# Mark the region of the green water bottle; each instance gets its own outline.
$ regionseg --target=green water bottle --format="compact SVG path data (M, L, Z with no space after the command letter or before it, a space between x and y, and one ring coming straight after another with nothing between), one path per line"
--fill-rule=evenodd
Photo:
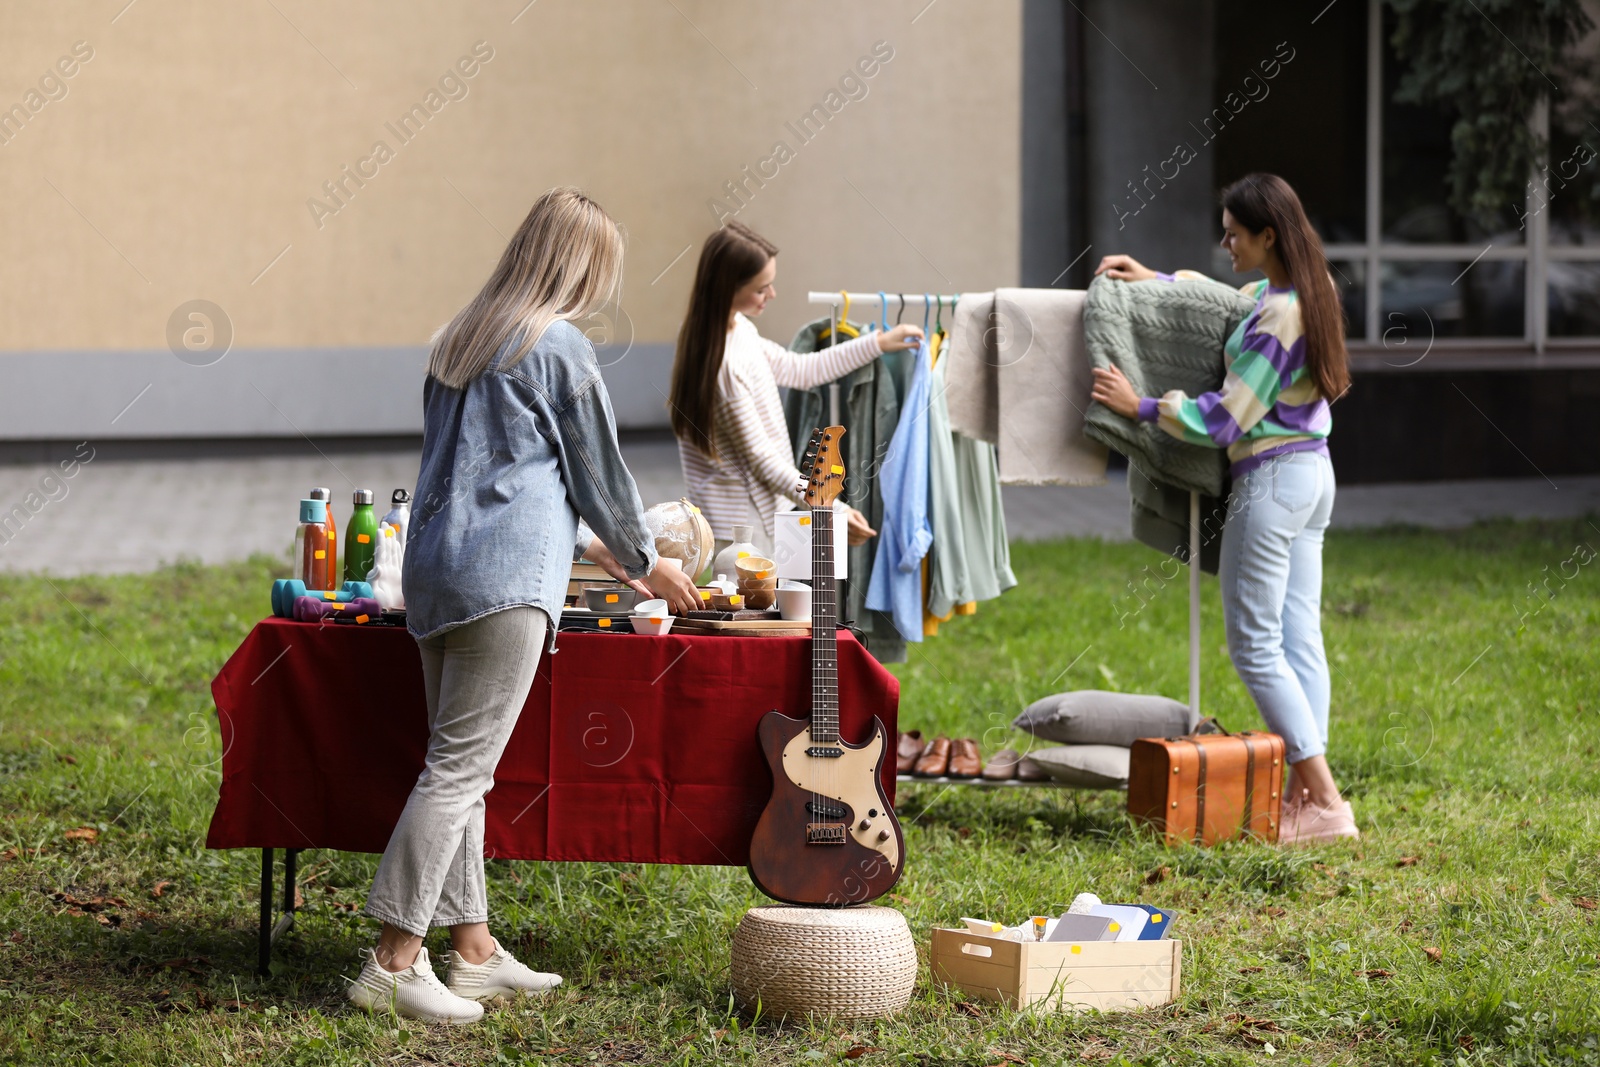
M353 513L345 531L344 574L346 580L366 581L373 565L375 552L375 541L378 534L378 522L373 510L374 494L371 489L356 489L353 495Z

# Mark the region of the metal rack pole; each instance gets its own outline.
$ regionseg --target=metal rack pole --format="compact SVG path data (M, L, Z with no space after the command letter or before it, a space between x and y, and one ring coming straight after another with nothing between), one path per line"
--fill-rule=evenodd
M1189 581L1189 705L1192 715L1198 716L1200 708L1200 499L1199 492L1191 491L1189 514L1189 550L1188 559Z

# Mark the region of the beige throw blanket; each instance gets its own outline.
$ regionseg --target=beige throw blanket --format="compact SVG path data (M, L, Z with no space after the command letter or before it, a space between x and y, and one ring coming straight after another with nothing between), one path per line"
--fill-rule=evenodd
M1084 436L1085 414L1089 406L1092 378L1083 332L1084 291L1050 289L1000 289L990 293L964 294L958 303L948 347L940 360L948 359L946 394L953 430L997 445L1001 484L1035 485L1097 485L1106 483L1107 447Z

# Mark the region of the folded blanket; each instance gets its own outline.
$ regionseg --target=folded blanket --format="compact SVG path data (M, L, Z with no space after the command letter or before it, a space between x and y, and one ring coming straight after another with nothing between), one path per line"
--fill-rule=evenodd
M953 430L997 445L1001 484L1058 485L1098 485L1106 482L1106 448L1084 437L1084 416L1089 406L1092 377L1083 339L1083 291L1050 289L1000 289L991 294L965 294L958 303L949 347L940 360L950 359L945 391Z
M1192 396L1220 388L1225 374L1223 346L1236 327L1253 310L1254 301L1232 287L1207 279L1123 283L1103 276L1092 281L1085 301L1084 334L1089 360L1094 367L1118 366L1139 396L1158 396L1177 388ZM1202 493L1202 570L1216 574L1220 557L1220 533L1229 485L1226 450L1184 442L1153 425L1126 418L1097 403L1090 403L1083 433L1128 457L1132 531L1136 540L1188 562L1189 493Z
M1177 388L1192 396L1220 388L1224 378L1223 346L1230 334L1252 310L1255 302L1230 286L1209 279L1125 282L1102 276L1091 282L1084 305L1084 339L1093 367L1116 366L1127 376L1139 397L1158 396ZM1184 490L1220 497L1227 481L1228 459L1223 449L1186 443L1149 423L1128 419L1095 402L1089 406L1084 434L1129 457L1150 479Z

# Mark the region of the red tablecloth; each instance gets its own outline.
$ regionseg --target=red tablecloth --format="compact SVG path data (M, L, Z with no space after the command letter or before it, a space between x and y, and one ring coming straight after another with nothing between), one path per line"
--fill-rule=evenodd
M808 708L810 639L561 633L555 655L542 657L536 680L487 797L486 855L506 858L743 865L751 833L771 791L770 774L756 743L756 723L769 709L804 717ZM258 624L212 682L224 749L222 787L206 843L211 848L276 847L382 852L423 763L427 734L420 657L413 638L402 629L312 624L270 618ZM841 735L849 742L863 740L872 714L883 718L889 741L882 782L892 798L898 682L845 632L838 646Z

